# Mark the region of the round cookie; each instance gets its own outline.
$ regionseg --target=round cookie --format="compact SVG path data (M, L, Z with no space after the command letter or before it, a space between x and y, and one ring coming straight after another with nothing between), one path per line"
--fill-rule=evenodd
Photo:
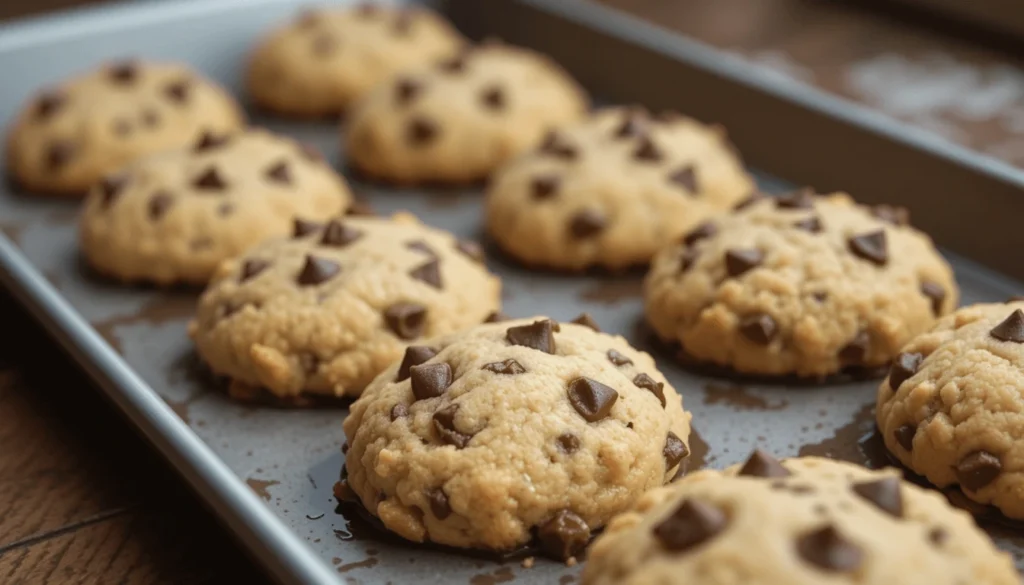
M581 88L555 63L543 55L521 48L490 43L466 51L455 58L399 76L377 88L355 107L349 121L346 138L348 155L353 165L368 176L397 183L462 183L484 179L501 164L537 144L550 128L580 119L587 107L587 99Z
M479 323L500 308L500 281L484 268L478 246L419 223L412 215L401 213L389 219L350 217L319 224L296 220L293 238L265 241L236 259L225 261L199 301L197 315L188 329L200 356L216 374L231 377L230 394L241 399L257 397L262 388L279 403L304 403L302 395L355 396L379 373L402 356L407 346L425 338L451 332Z
M221 134L237 130L244 125L244 113L223 89L184 65L172 63L123 61L104 65L95 70L38 93L22 108L8 134L6 156L8 174L28 191L79 196L105 175L118 171L124 165L149 154L190 145L205 131Z
M752 193L754 184L719 128L707 126L676 114L653 118L639 108L608 108L593 115L589 120L553 131L537 150L504 166L492 180L486 203L487 232L504 251L528 265L574 270L595 266L617 270L647 263L657 251L709 217L729 209Z
M908 226L905 211L885 206L873 208L857 205L846 195L814 196L805 190L779 198L751 199L733 214L720 216L691 230L679 244L663 249L654 259L644 285L647 320L662 340L681 343L685 355L700 362L723 366L744 374L775 376L824 377L844 370L864 372L886 365L906 342L956 306L959 293L950 268L926 235Z
M634 349L621 337L603 334L576 322L559 324L542 317L482 325L444 337L426 340L408 349L403 360L384 371L352 406L343 426L349 443L346 462L348 478L335 489L342 495L350 490L388 529L409 540L491 551L510 551L536 540L547 554L568 559L587 544L592 530L599 529L615 514L628 508L641 494L670 480L688 452L690 414L683 410L682 401L646 353Z
M888 377L878 389L876 415L879 428L889 451L903 464L941 488L958 486L969 500L995 507L1007 517L1024 521L1024 397L1021 392L1024 382L1024 303L1019 299L1003 304L981 304L963 308L939 321L933 329L911 340L894 361Z
M790 459L781 463L758 451L745 465L722 472L708 470L694 473L667 487L650 492L640 500L635 509L614 519L591 547L581 581L583 585L727 585L1015 585L1020 582L1009 555L998 550L965 512L952 508L941 495L901 480L896 470L872 471L849 463L817 458Z
M236 256L267 237L285 236L292 231L293 217L324 221L343 212L353 201L346 183L314 151L289 139L257 129L238 134L219 136L205 134L194 147L152 155L101 181L91 192L84 205L80 223L81 248L87 261L100 272L124 281L147 281L164 285L180 282L205 285L222 260Z
M256 104L281 114L299 116L319 116L339 113L376 86L402 71L453 56L464 44L462 37L441 17L423 8L365 5L361 7L304 11L292 22L271 32L252 52L247 71L247 91Z

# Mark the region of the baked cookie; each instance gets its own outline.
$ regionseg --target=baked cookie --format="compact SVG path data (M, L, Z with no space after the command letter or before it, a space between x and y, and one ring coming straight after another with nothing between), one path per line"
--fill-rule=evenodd
M561 68L546 57L525 49L490 43L466 51L454 58L399 76L375 89L353 109L347 129L347 151L351 163L366 175L397 183L457 183L481 180L506 161L537 144L551 127L579 120L588 106L585 94Z
M892 585L1016 585L1020 582L1009 556L995 547L967 514L950 506L941 495L903 481L895 470L872 471L846 462L815 458L790 459L781 463L758 451L745 465L723 472L701 471L642 497L634 510L615 518L591 547L582 577L582 585L684 585Z
M9 176L29 191L80 196L102 177L141 157L161 151L190 145L205 131L221 134L241 129L245 121L241 109L223 89L184 65L169 63L126 61L106 64L95 70L40 92L30 99L16 119L7 137L6 162Z
M594 266L617 269L648 263L656 252L714 214L725 211L750 195L755 187L721 130L675 114L653 118L640 108L608 108L577 124L553 131L535 151L504 166L493 179L486 199L486 223L488 233L504 251L528 265L574 270Z
M688 452L690 414L683 410L681 398L660 373L650 355L632 348L622 337L601 334L586 325L560 323L537 317L483 325L452 335L423 341L407 349L403 360L384 371L352 406L343 426L349 443L346 462L348 477L336 490L341 493L351 490L371 514L377 516L388 529L411 541L506 552L530 543L533 538L551 556L568 559L588 543L591 532L603 526L613 515L628 508L641 494L670 480Z
M190 148L152 155L99 182L85 202L80 222L81 247L87 261L100 272L124 281L148 281L164 285L181 282L205 285L221 261L235 256L268 237L286 236L291 231L294 217L323 221L347 210L353 199L344 181L315 152L289 139L257 129L238 134L221 136L206 134Z
M907 225L905 209L857 206L847 195L814 196L805 190L779 198L751 199L733 214L715 218L686 234L678 245L667 247L656 256L644 283L647 320L662 340L681 343L687 357L752 375L822 377L845 370L867 371L886 365L906 342L956 306L959 292L950 268L926 235Z
M397 73L455 55L466 41L441 17L421 7L390 7L368 4L356 7L304 11L292 22L271 32L254 50L249 62L247 74L248 93L256 104L281 114L300 116L319 116L339 113L374 87Z
M981 304L963 308L939 321L933 329L911 340L894 361L888 377L880 386L877 397L877 422L888 450L903 464L941 488L958 485L966 497L976 502L993 506L1010 518L1024 521L1024 395L1024 300L1019 299L1005 304Z
M300 395L357 396L376 375L402 356L406 347L425 338L458 330L481 322L500 307L500 281L484 268L478 246L419 223L412 215L401 213L388 219L348 217L321 224L296 220L292 238L268 241L223 264L200 299L195 320L189 326L199 354L215 373L232 378L230 393L237 398L255 397L262 388L281 402L303 402Z

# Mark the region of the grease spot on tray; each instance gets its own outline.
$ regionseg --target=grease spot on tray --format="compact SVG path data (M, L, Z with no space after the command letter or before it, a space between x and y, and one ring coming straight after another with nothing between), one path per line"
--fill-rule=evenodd
M279 484L279 482L275 480L262 480L251 478L246 479L246 484L259 496L266 501L271 501L271 495L269 492L269 488L275 485Z
M509 582L515 580L515 575L509 567L501 567L492 573L475 575L469 580L470 585L492 585Z
M816 443L801 446L798 452L800 456L815 456L833 458L857 463L870 468L879 468L891 465L881 438L877 435L874 413L874 401L861 406L850 422L836 429L832 437Z
M775 402L770 402L766 399L753 393L747 388L737 384L717 382L710 382L704 385L705 394L704 405L711 405L719 404L741 410L777 411L788 406L788 401L782 400Z
M193 314L195 307L195 297L183 295L169 295L156 298L149 301L133 314L121 315L108 319L92 323L95 330L119 353L123 353L120 340L116 331L121 326L143 323L159 326L180 319L187 318Z
M599 281L587 287L579 293L580 300L609 305L613 305L628 299L641 297L643 293L643 284L641 279L612 279Z

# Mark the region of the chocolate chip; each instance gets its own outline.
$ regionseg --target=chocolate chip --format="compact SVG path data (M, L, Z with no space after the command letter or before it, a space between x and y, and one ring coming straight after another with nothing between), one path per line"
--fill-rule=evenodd
M990 335L994 338L1001 341L1008 342L1020 343L1024 342L1024 313L1019 309L1017 309L1006 318L1006 319L996 326L990 331Z
M572 323L580 325L587 327L596 332L602 331L597 323L589 313L584 312L571 321Z
M584 520L570 510L564 509L556 513L554 517L538 527L537 536L543 550L550 556L559 560L565 560L581 552L590 540L590 528Z
M164 88L164 94L172 101L180 104L186 102L189 98L191 87L191 82L187 79L181 79L167 84Z
M320 230L324 227L323 224L298 218L293 219L293 227L292 238L300 238Z
M322 31L313 38L311 46L313 54L322 57L328 56L335 52L338 46L338 41L330 32Z
M460 240L456 245L456 249L474 261L482 264L484 260L484 254L483 249L477 242L466 240Z
M501 322L509 320L509 316L500 311L496 311L491 313L485 318L484 323L494 323Z
M673 183L681 186L689 192L694 194L698 193L700 189L695 167L692 165L688 165L672 173L669 177L669 181Z
M608 416L619 395L614 389L594 380L584 377L573 379L568 386L568 400L573 407L587 422L596 422Z
M452 512L448 498L441 487L425 491L433 515L440 520L443 520L450 516Z
M215 166L211 166L201 173L192 181L192 185L195 189L205 191L220 191L226 189L227 185Z
M725 264L727 273L731 277L737 277L759 266L764 261L764 254L761 250L754 248L748 249L731 249L726 251L725 256Z
M397 404L392 407L390 414L390 420L393 422L399 418L403 418L409 415L409 411L407 407L403 404Z
M786 469L779 461L766 452L760 449L756 449L743 465L738 473L739 476L748 476L762 478L781 478L790 476L791 472Z
M407 242L405 246L407 248L424 254L432 258L436 258L437 256L436 252L423 240L417 240L415 241Z
M797 221L792 224L794 228L806 231L812 233L819 233L823 231L823 226L819 216L812 216L807 218Z
M613 349L609 349L606 354L610 362L614 365L620 367L626 365L632 365L633 361L621 353Z
M632 381L634 385L640 388L648 390L658 398L663 408L666 406L666 400L664 394L664 383L656 381L648 375L644 373L639 373Z
M389 329L399 338L408 340L417 338L422 334L426 324L427 309L420 304L400 302L392 305L384 311L384 319Z
M944 544L948 540L949 534L946 530L940 527L935 527L929 531L928 536L929 540L935 545L940 546Z
M267 168L264 175L271 181L284 185L292 185L292 178L289 166L286 160L282 160Z
M734 206L732 211L740 211L750 207L762 200L767 198L764 194L757 191L755 191Z
M921 283L920 290L923 295L931 300L933 315L937 317L941 315L946 296L946 292L944 288L936 283L926 281Z
M625 115L621 123L614 131L614 137L619 138L631 138L644 135L648 126L645 112L637 108L631 108Z
M452 74L462 73L466 70L467 64L466 56L463 54L454 56L439 63L438 67L441 71Z
M109 79L117 84L126 85L134 83L138 76L138 68L135 62L129 61L113 64L108 70L108 75Z
M341 271L340 265L333 261L311 255L307 255L304 265L297 278L297 283L301 286L312 286L321 284L331 279Z
M663 548L670 551L679 553L688 551L710 540L723 531L728 523L727 517L723 511L714 505L690 499L682 501L676 509L664 520L653 528L653 533Z
M205 131L193 147L193 152L198 153L209 151L225 146L229 142L230 138L228 135L217 135L209 131Z
M557 175L546 175L534 178L531 183L531 192L533 200L545 200L554 197L557 193L561 180Z
M173 198L167 192L159 191L151 196L148 205L148 213L151 220L156 221L164 216L173 203Z
M413 394L418 401L441 396L451 384L453 379L451 366L446 363L438 363L434 364L423 364L411 366L409 370Z
M554 354L557 349L553 332L557 330L551 320L544 319L536 321L529 325L518 326L509 328L506 333L506 338L509 344L523 346L550 354Z
M903 515L903 504L900 485L900 480L895 477L888 477L874 481L854 484L851 489L858 495L870 502L883 511L900 519Z
M402 105L406 105L412 102L422 91L423 87L418 81L410 78L400 78L395 85L395 99L398 104Z
M40 121L47 120L63 107L66 100L63 94L53 91L43 92L36 101L34 109L34 115L35 119Z
M839 351L838 355L839 359L843 364L856 366L863 364L869 348L870 342L870 337L867 331L859 331L852 340Z
M906 424L897 428L894 432L894 437L897 443L904 448L908 452L913 450L913 443L917 430L916 426Z
M828 298L828 293L823 291L817 291L812 293L812 297L819 303L824 303Z
M820 569L829 572L851 572L860 567L864 556L860 548L843 537L839 532L836 527L830 524L801 536L796 543L797 551L804 560Z
M526 372L525 368L517 361L513 359L507 359L500 362L495 362L489 363L483 366L482 369L498 374L507 375L516 375Z
M656 163L661 161L664 156L662 152L649 136L641 137L640 143L633 153L633 158L639 161Z
M814 209L813 193L809 190L805 189L801 189L776 198L776 208L781 209Z
M570 232L575 239L586 239L596 236L604 230L607 224L607 220L603 213L588 209L586 209L575 214L570 222Z
M77 147L73 142L59 140L51 143L48 147L45 154L45 160L46 168L51 171L58 171L68 164L77 153Z
M759 345L769 345L778 332L778 327L777 323L770 315L764 314L757 314L743 318L739 324L739 331L749 340Z
M909 210L903 207L886 205L879 205L872 208L871 212L873 216L881 220L896 226L904 226L910 224Z
M504 110L507 106L507 98L501 86L492 86L485 88L480 97L483 104L487 109L498 111Z
M435 123L428 119L421 117L415 117L409 121L406 131L406 139L409 144L414 147L424 147L435 141L438 137L439 133L439 128Z
M335 247L343 247L352 243L362 237L363 233L346 225L337 219L329 221L325 228L319 243L324 246Z
M422 281L432 286L437 289L443 289L442 279L439 267L439 261L435 258L409 271L409 276L414 279Z
M249 259L243 263L239 282L245 282L255 277L268 268L271 264L269 261L261 259Z
M680 259L680 272L686 272L696 261L699 257L701 253L697 250L692 248L688 248L682 251Z
M884 266L888 261L887 238L884 230L876 231L851 237L848 242L849 249L856 256L880 266Z
M663 448L663 454L666 464L666 471L675 467L685 458L690 454L689 450L685 443L676 435L670 430L667 435L665 444Z
M459 404L451 404L435 412L432 418L432 422L435 430L444 443L454 446L458 449L465 448L472 439L472 435L466 434L457 430L455 426L455 417L459 408Z
M579 153L575 147L565 142L563 138L555 131L553 130L548 133L538 149L539 153L553 156L560 159L567 160L573 160L577 158Z
M892 363L889 374L889 384L893 391L896 391L903 383L917 372L923 360L923 355L919 353L900 353Z
M410 367L423 364L437 355L437 351L432 348L424 346L410 346L406 348L395 382L400 382L410 378Z
M111 175L103 178L99 184L99 192L101 196L102 203L104 207L109 207L117 196L123 189L128 181L127 175Z
M967 490L974 491L980 490L993 482L1001 474L1002 466L1000 459L994 454L984 451L975 451L964 457L955 467L955 474L960 485Z
M711 222L705 222L686 234L682 241L686 246L691 246L697 242L714 236L718 230L716 226Z

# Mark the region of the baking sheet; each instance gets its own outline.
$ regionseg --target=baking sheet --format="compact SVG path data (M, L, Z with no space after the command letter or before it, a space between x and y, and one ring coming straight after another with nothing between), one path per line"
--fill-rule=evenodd
M337 514L331 489L342 465L342 409L310 411L259 408L230 403L196 360L185 330L198 291L119 287L94 277L81 262L75 245L77 205L73 202L25 198L5 187L0 194L0 231L18 247L17 253L0 243L0 262L6 281L103 384L104 388L194 484L208 502L283 581L311 583L342 579L355 583L573 583L580 570L540 558L533 568L411 546L376 534L358 519ZM491 253L488 264L505 282L505 312L515 317L544 313L563 321L589 311L606 331L624 334L635 346L652 352L694 416L691 465L719 467L743 460L755 445L781 456L804 454L825 455L876 466L888 464L875 438L872 411L876 381L801 388L767 385L741 385L687 373L650 340L642 323L641 274L569 276L526 271ZM0 119L6 120L31 89L104 58L124 55L128 46L148 57L172 57L189 61L236 90L237 70L254 33L290 14L302 2L277 1L171 4L163 8L109 8L62 24L43 22L14 31L0 31L0 70L11 72L0 92ZM352 179L353 188L381 213L408 209L430 224L466 237L480 237L480 193L473 189L420 191L390 189ZM1024 291L1022 284L953 256L965 303L1001 299ZM292 123L254 115L253 123L317 144L340 169L337 131L330 123ZM1024 540L993 526L992 535L1024 568ZM763 187L771 191L786 190L787 184L760 174ZM76 315L92 326L92 331L76 329ZM150 388L170 409L154 406Z

